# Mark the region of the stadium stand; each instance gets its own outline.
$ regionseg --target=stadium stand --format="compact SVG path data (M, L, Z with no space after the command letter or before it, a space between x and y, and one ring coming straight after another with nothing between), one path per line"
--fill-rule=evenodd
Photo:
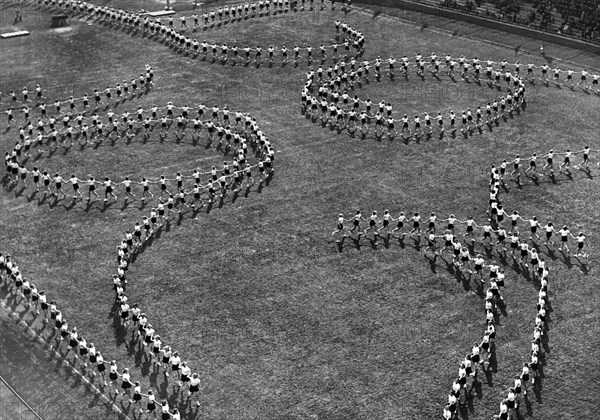
M582 38L588 41L600 43L600 0L495 0L491 1L473 0L445 0L441 2L434 0L416 0L419 2L458 10L462 12L505 21L567 36Z

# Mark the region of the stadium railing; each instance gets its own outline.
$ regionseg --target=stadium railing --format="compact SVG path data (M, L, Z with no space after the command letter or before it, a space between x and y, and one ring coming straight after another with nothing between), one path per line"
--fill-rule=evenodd
M499 19L489 16L484 13L474 12L456 8L444 7L440 5L443 0L356 0L356 4L361 4L373 6L380 6L393 8L432 15L455 20L460 20L486 27L513 33L524 36L534 38L542 42L554 43L594 53L600 53L600 39L596 38L590 39L542 29L521 23L506 19Z

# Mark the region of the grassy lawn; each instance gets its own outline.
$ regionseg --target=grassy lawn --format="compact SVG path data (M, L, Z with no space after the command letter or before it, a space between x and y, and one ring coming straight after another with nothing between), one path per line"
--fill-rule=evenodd
M300 114L300 92L308 66L264 67L224 66L180 55L158 42L74 19L68 32L50 29L49 15L37 11L36 18L17 26L32 31L31 36L0 42L0 57L12 66L1 66L2 93L39 82L51 92L51 98L77 95L133 78L149 63L155 69L156 87L151 93L115 106L116 113L165 104L222 104L254 115L277 149L276 174L266 187L202 212L194 220L187 214L173 220L136 260L128 272L128 297L143 308L158 333L202 376L201 410L183 408L187 418L228 419L438 419L461 360L484 329L483 299L453 275L451 264L425 258L412 240L374 249L365 240L359 248L348 241L341 251L329 241L339 212L349 217L356 209L428 214L472 216L479 222L486 218L488 166L516 155L544 154L549 148L580 150L587 144L598 150L599 96L528 83L527 110L491 131L406 144L400 141L352 138L312 123ZM115 248L126 230L150 211L139 204L102 206L40 199L29 189L23 192L0 188L0 252L11 251L27 276L59 302L65 317L121 367L130 366L133 378L163 395L173 395L173 385L154 372L116 321L110 276L116 271ZM597 291L599 170L595 168L589 176L580 171L516 188L513 183L502 196L505 208L560 225L581 226L588 236L590 261L586 266L557 252L546 257L551 269L549 350L545 351L542 384L520 411L526 419L593 419L600 400L600 370L597 345L598 326ZM428 30L358 12L347 15L327 10L258 19L196 33L197 40L242 45L317 45L333 42L334 20L343 19L366 35L366 58L436 53L541 63L540 59L502 46ZM138 139L44 155L34 163L39 167L68 174L140 178L203 170L232 158L202 142L174 141L172 134L164 143L153 137L145 145ZM488 419L495 414L522 362L528 360L538 286L521 274L508 258L505 297L507 309L498 326L495 371L476 388L463 418ZM356 90L360 97L391 101L396 109L407 114L457 111L489 102L497 93L485 87L427 76L424 82L412 75L408 80L374 82ZM12 146L19 135L14 128L0 135L1 154ZM80 414L85 419L110 418L104 408ZM45 336L40 321L27 314L23 317ZM118 7L140 9L139 2L120 2ZM23 394L35 400L47 389ZM160 3L144 4L143 9L161 8Z

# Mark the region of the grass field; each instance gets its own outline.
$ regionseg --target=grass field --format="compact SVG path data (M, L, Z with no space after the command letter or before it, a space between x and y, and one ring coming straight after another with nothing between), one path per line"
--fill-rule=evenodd
M300 114L300 91L308 68L223 66L176 54L164 45L101 26L71 20L71 31L59 32L50 28L48 15L39 13L19 26L32 31L30 36L0 43L1 60L12 65L0 68L2 93L39 82L59 97L115 84L142 72L145 63L154 66L157 80L154 92L117 106L117 113L164 102L222 104L254 115L277 149L276 174L268 186L196 217L174 220L130 267L127 295L144 309L157 331L202 375L202 406L197 412L184 407L186 418L229 419L438 419L460 361L484 329L483 299L451 273L451 264L426 258L410 240L375 249L365 241L357 248L349 240L341 251L329 241L338 213L378 210L448 214L485 219L489 165L507 158L555 149L581 150L587 143L598 150L600 98L577 91L528 84L527 110L490 132L407 144L401 141L352 138L314 125ZM0 251L10 251L28 276L60 303L66 318L120 366L132 368L133 378L165 395L173 390L136 352L116 321L110 277L115 271L115 248L127 228L149 211L138 203L110 206L41 202L31 191L0 189ZM572 177L514 187L502 195L506 208L559 225L581 226L588 235L590 260L586 266L557 252L547 256L551 268L549 348L545 352L542 383L519 413L526 419L594 419L600 400L597 291L598 278L599 170L588 175L574 170ZM334 19L343 19L366 35L366 58L409 55L418 53L527 61L543 59L504 47L356 12L347 15L332 11L290 14L219 27L198 36L199 40L255 45L317 45L333 41ZM36 160L37 166L84 176L90 173L114 178L168 175L200 167L203 171L223 160L222 153L201 144L133 140L56 154ZM522 362L528 360L538 287L507 263L506 312L498 325L495 371L476 388L462 419L489 419L495 414ZM438 113L487 102L494 94L491 90L443 78L440 83L428 76L424 83L415 77L369 84L357 93L374 101L389 99L399 111ZM14 128L0 135L2 154L19 138ZM80 418L108 418L105 410L83 411ZM27 314L23 316L37 331L41 323ZM140 9L139 3L120 2L118 7ZM63 399L76 401L80 398L76 389ZM32 399L48 390L28 391Z

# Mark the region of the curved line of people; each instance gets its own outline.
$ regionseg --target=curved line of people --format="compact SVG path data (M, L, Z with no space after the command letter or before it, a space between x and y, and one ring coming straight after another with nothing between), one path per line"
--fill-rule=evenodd
M581 232L576 236L572 235L566 226L556 232L551 222L542 228L536 217L525 219L515 211L511 214L505 211L498 199L499 189L502 181L500 169L492 165L490 173L490 197L488 213L491 217L486 225L478 226L471 217L464 221L459 220L452 214L446 219L438 219L434 213L427 219L428 227L426 231L427 246L423 252L432 251L435 256L439 254L436 248L436 238L443 238L445 243L440 253L449 252L454 254L453 263L460 270L466 263L470 274L477 273L483 283L483 269L490 269L490 286L486 291L486 330L481 343L474 343L471 354L467 354L460 367L458 378L453 382L452 389L442 413L443 419L453 419L457 414L458 404L461 400L461 390L466 388L468 376L476 377L478 364L485 366L492 351L491 347L495 338L494 316L498 303L503 301L498 289L505 285L505 275L494 260L488 265L481 255L473 256L467 247L463 247L455 234L455 224L466 224L465 238L470 237L472 246L475 242L474 229L483 229L482 244L486 241L492 246L497 245L502 247L500 252L507 253L506 230L503 226L505 219L510 219L511 231L512 235L510 240L511 256L515 259L514 252L520 253L520 265L527 267L533 277L539 279L541 286L538 296L534 335L532 343L531 362L524 364L521 374L515 378L513 387L509 389L507 396L501 403L498 419L506 420L518 406L518 398L522 391L526 395L526 385L531 377L533 384L539 367L540 342L546 321L547 289L549 270L543 258L537 252L535 239L541 240L538 229L543 228L546 236L544 244L549 247L554 245L552 235L557 232L561 237L560 251L569 253L568 243L569 236L578 241L576 256L588 257L583 251L586 236ZM405 235L404 226L412 222L411 236L416 233L420 241L422 220L418 213L408 220L403 213L395 220L386 209L381 222L375 211L367 220L359 212L347 220L342 214L338 215L338 227L331 235L342 235L341 244L348 235L344 229L344 222L352 222L353 227L349 232L358 231L358 238L371 232L376 245L376 236L383 236L380 232L384 230L388 238L397 231L402 231L402 239ZM519 240L518 221L528 222L532 246ZM436 222L448 222L444 235L436 235ZM361 232L360 221L368 221L369 227ZM497 233L497 242L493 242L492 233ZM588 163L589 149L584 158L584 162ZM390 231L392 222L398 223L394 229ZM563 164L569 164L569 158ZM474 268L470 267L473 260Z
M99 371L104 380L104 384L108 385L105 376L105 363L101 355L94 347L93 343L87 344L84 338L79 335L75 327L68 329L68 323L64 322L62 315L56 307L56 302L46 303L45 292L37 293L37 289L33 288L33 292L27 280L22 281L21 275L13 275L16 287L24 287L24 296L34 295L33 301L40 302L42 309L46 312L50 309L50 318L54 321L56 330L60 330L61 341L68 341L67 348L73 350L76 358L81 357L86 368L85 358L89 355L91 362L96 364ZM179 383L180 387L188 385L188 397L198 392L200 379L196 373L192 374L190 369L185 362L181 362L177 352L173 352L169 346L162 346L158 335L154 334L150 324L146 325L145 316L137 309L137 305L133 305L131 312L133 322L139 324L137 335L145 346L151 343L152 350L150 354L158 357L159 352L162 356L162 363L171 364L171 369L180 379ZM151 390L146 394L142 394L139 382L133 383L128 368L119 374L115 360L109 366L109 377L111 385L121 377L121 387L124 391L123 395L131 396L130 403L139 404L143 396L148 399L147 410L154 413L157 407L156 399ZM272 174L271 160L274 159L274 152L268 140L259 129L254 119L248 120L244 114L246 129L256 136L255 142L260 142L261 148L266 159L251 167L247 165L243 173L247 178L248 188L253 182L249 169L257 166L261 174L261 183L263 178ZM117 282L123 281L127 266L125 254L128 248L120 244L118 256L119 266L114 287L121 306L120 311L120 316L125 326L128 322L129 314L127 299ZM144 226L148 226L144 240L148 239L154 232L155 225L158 221L157 216L161 219L158 227L162 226L165 203L168 210L167 217L174 205L173 195L170 195L166 203L161 202L152 212L149 219L145 217L150 222L144 222ZM231 175L227 164L225 164L220 178L215 178L216 170L214 166L210 173L213 183L209 189L211 195L215 195L212 187L218 180L223 190L227 184L227 179L234 178L234 182L241 179L241 171L236 171ZM166 400L160 404L163 419L169 418L180 419L180 414L176 408L172 413ZM184 177L179 173L173 180L168 180L163 177L156 182L161 183L161 193L168 192L166 181L176 181L180 188ZM105 202L110 194L116 199L113 193L113 188L109 180L105 180ZM133 234L127 233L141 242L141 225L137 222ZM13 162L21 156L20 148L12 151L11 156L7 161ZM185 193L180 189L179 205L185 205ZM127 178L124 182L126 186L126 194L133 196ZM77 177L73 183L75 195L81 195L77 187ZM88 182L90 191L88 197L95 193L93 183ZM200 175L197 170L190 176L198 180ZM57 192L63 193L60 180L57 184ZM152 193L144 185L144 194L149 194L152 198ZM218 111L213 111L213 118L218 119ZM101 93L110 93L110 87ZM47 188L49 183L46 177L44 181ZM198 194L196 190L194 194L197 202ZM21 178L25 180L25 174L20 174ZM133 396L129 393L133 387ZM77 357L77 347L80 351ZM156 361L157 365L161 366L160 362ZM170 104L165 108L171 108ZM17 269L15 274L19 274ZM34 173L34 182L36 177Z
M509 387L506 398L500 402L499 413L494 416L494 420L507 420L512 417L513 412L518 411L519 399L522 391L525 399L527 394L527 386L530 378L533 386L540 367L541 341L547 326L546 312L548 308L548 290L549 270L542 258L537 256L533 247L529 251L531 276L541 282L536 307L537 312L531 345L530 362L523 363L521 373L514 378L513 386ZM545 233L545 244L548 248L555 245L551 238L554 233L559 233L561 237L561 244L560 251L569 253L567 244L569 236L577 240L578 250L575 256L588 257L583 251L585 236L581 231L576 237L571 234L566 225L557 232L550 222L544 227ZM505 172L493 165L490 172L490 194L497 194L503 181L501 174ZM542 239L537 232L538 227L537 218L530 219L530 238L533 243L535 236L538 240ZM492 210L495 203L490 200L490 213L498 219L498 212ZM570 155L567 150L563 164L567 166L570 164ZM585 148L584 163L588 164L589 148ZM524 251L521 247L521 262L523 265ZM452 418L446 416L446 408L444 412L445 419ZM552 165L551 161L547 163Z
M381 64L387 64L387 75L393 80L396 60L393 56L385 60L378 57L374 62L366 60L357 63L355 59L348 63L350 72L346 72L346 63L342 61L326 70L320 67L316 72L312 69L307 73L307 81L302 92L302 107L311 117L339 130L347 129L351 133L356 132L359 127L364 137L369 130L368 126L374 119L376 126L376 135L382 136L386 126L389 138L398 134L393 116L394 112L391 102L380 101L377 113L371 110L377 106L369 98L362 100L356 93L353 97L347 92L370 81L368 72L373 66L376 80L381 80L382 73ZM539 79L548 83L548 73L553 70L555 85L560 85L559 79L561 71L567 73L567 82L573 87L573 70L564 71L558 68L551 69L545 64L537 66L531 62L527 65L526 74L521 76L521 62L509 63L504 59L501 63L488 59L485 63L485 81L489 87L501 89L502 81L506 82L508 94L497 98L485 105L485 121L488 125L513 112L518 106L525 102L525 80L535 81L534 69L540 67L542 74ZM476 57L470 60L463 56L456 58L447 55L443 58L431 53L430 64L426 66L422 54L411 57L403 56L401 60L402 74L408 79L409 68L415 66L417 75L424 78L425 68L432 68L431 74L439 80L440 66L446 66L446 74L454 80L454 68L462 69L461 78L468 81L470 76L480 82L484 71L480 60ZM456 130L456 116L452 110L447 116L439 113L433 118L427 113L416 115L412 122L405 113L402 118L402 135L408 131L409 137L433 132L432 119L436 120L440 134L445 132L444 119L449 119L451 133ZM477 107L474 115L470 108L461 113L462 127L460 132L465 133L483 125L484 118L481 107ZM598 86L600 75L582 70L578 86L582 84L585 91L588 87L586 80L588 76L594 77L589 88L599 93ZM410 64L411 59L415 59L415 64ZM493 68L496 63L501 68ZM512 73L507 67L513 67Z
M522 390L525 399L527 394L527 385L530 379L532 386L535 386L535 381L538 375L541 364L540 359L540 354L542 351L542 340L544 335L544 331L547 327L547 320L546 315L549 308L548 293L548 283L549 271L547 267L537 267L537 277L540 282L540 288L538 292L538 299L536 305L537 314L534 323L533 338L531 344L530 361L523 363L520 374L515 376L513 386L509 387L506 397L500 402L499 413L494 416L494 420L508 420L512 415L513 411L518 410L519 398ZM533 259L531 263L533 269Z
M116 398L119 394L138 410L140 415L144 413L155 418L159 412L162 420L182 420L179 408L171 408L167 399L159 400L158 393L149 389L144 394L140 382L133 379L129 368L123 368L120 373L116 360L110 360L103 355L93 342L79 333L76 326L71 327L58 306L57 301L49 301L45 290L40 290L24 276L16 262L10 254L4 255L0 252L0 281L6 284L9 290L9 296L19 297L27 308L39 315L43 310L44 316L44 326L54 329L51 336L56 341L52 348L61 354L64 348L64 356L73 355L73 369L80 362L81 376L85 375L92 384L96 376L100 376L102 391L110 385L109 395L114 392ZM187 398L184 403L191 406L192 396L196 396L196 405L199 406L200 378L198 372L193 372L186 362L182 361L178 353L167 346L156 353L154 345L160 343L160 337L156 336L154 340L147 341L146 336L142 336L143 329L141 320L146 318L141 312L131 311L139 315L138 321L134 322L132 334L138 341L147 358L150 358L157 368L165 367L164 373L167 379L172 375L176 378L178 387L177 394L184 393L187 386ZM146 408L142 408L142 399L146 399Z
M5 104L11 106L3 111L7 116L9 127L14 121L14 117L13 112L19 112L24 114L24 120L28 122L32 111L39 111L41 118L46 117L49 113L47 108L53 106L56 114L61 116L64 104L68 104L69 112L74 112L76 106L76 102L82 102L84 109L88 108L90 103L90 98L87 93L80 97L75 98L71 96L67 99L55 99L51 106L45 103L47 98L43 89L40 84L36 84L33 98L37 101L32 109L27 104L33 102L30 90L25 86L20 95L11 90L9 93L10 102ZM125 79L122 85L118 82L114 90L116 94L115 100L123 99L131 95L131 98L139 92L148 92L154 85L154 70L150 65L146 64L144 73L140 73L139 78L133 78L129 84ZM110 103L112 88L108 85L104 90L94 89L92 95L96 106L102 104L102 96L105 95ZM0 104L1 102L1 92L0 94Z
M551 148L546 154L534 152L529 158L524 158L518 153L513 160L504 159L498 166L492 164L491 173L491 180L500 184L505 185L505 176L507 176L513 181L521 186L521 174L538 180L540 176L548 176L552 178L556 177L555 169L560 173L564 171L570 173L572 167L579 170L590 171L590 156L592 152L596 153L600 152L600 149L592 149L587 144L583 149L576 151L572 151L568 148L562 153ZM582 161L577 165L572 165L572 159L580 153L582 156ZM538 159L545 162L544 166L538 165ZM556 162L561 155L562 157L562 163ZM510 173L506 173L511 165L513 169ZM595 165L600 167L600 159ZM527 167L522 171L523 166ZM523 165L522 161L526 161Z
M540 239L539 231L544 230L546 236L544 244L549 248L555 244L551 236L555 234L560 235L560 251L569 253L568 243L569 237L577 241L578 252L573 256L580 257L588 257L583 251L586 239L584 232L579 232L577 236L573 235L566 225L557 230L551 221L545 225L541 225L536 215L531 218L523 218L515 209L511 214L504 209L498 198L498 191L493 189L490 193L490 201L488 211L490 217L484 224L477 224L471 216L462 221L452 214L446 219L441 219L434 213L424 220L419 212L415 212L412 217L407 217L404 212L400 212L397 218L392 217L390 211L386 209L380 219L376 211L366 218L363 217L361 211L357 210L350 218L346 218L343 213L338 214L336 230L330 236L342 237L335 242L343 244L344 240L356 232L355 241L359 241L362 236L367 236L370 231L373 235L372 244L378 245L378 237L388 239L393 236L401 240L407 235L412 238L415 233L420 243L423 230L422 226L425 222L428 226L424 232L427 246L425 252L431 250L434 255L439 255L436 247L438 238L443 238L445 242L444 251L453 250L455 262L462 260L461 251L463 246L455 231L458 224L466 225L464 236L465 240L469 239L472 247L478 238L482 245L499 246L505 256L510 246L510 255L515 259L515 253L521 253L521 261L525 261L531 253L537 254L536 248ZM526 222L529 226L531 236L523 241L520 237L520 232L518 227L519 221ZM447 222L447 227L442 235L436 235L436 226L437 222ZM345 222L351 222L353 227L348 231L345 227ZM368 222L368 227L362 231L360 222ZM470 258L460 263L459 267L473 259ZM510 222L510 228L504 226L505 220ZM413 229L406 233L406 227L411 225ZM477 231L483 232L481 237L477 236ZM401 231L401 235L395 235L396 231ZM395 228L391 228L393 223L397 224ZM543 256L539 259L543 263ZM381 234L382 229L386 235ZM532 245L527 244L530 240Z
M294 11L305 11L307 6L309 11L315 8L316 0L302 0L298 2L291 2L288 0L261 0L257 2L233 5L225 5L203 11L202 16L195 13L187 16L183 15L178 18L181 31L191 28L187 24L188 18L194 22L193 29L201 27L200 20L204 22L203 29L205 30L215 25L215 23L227 23L234 22L239 19L260 17L269 15L271 5L273 15L286 12L293 9L290 6L295 5ZM174 27L174 18L170 16L166 18L170 27ZM326 0L320 0L320 10L324 10L325 6ZM335 7L335 1L327 0L331 3L332 11Z
M170 102L160 108L155 104L149 109L143 109L140 105L136 110L123 112L120 116L110 109L101 117L96 111L90 116L84 115L88 106L85 101L79 113L73 106L70 113L58 114L43 114L44 118L39 118L36 125L29 121L26 125L18 127L19 139L14 147L27 153L32 146L40 146L46 141L50 146L51 151L57 150L59 142L69 149L77 138L82 147L94 139L97 146L104 139L126 137L130 142L143 128L143 139L147 140L156 127L160 127L160 138L165 138L174 122L177 127L176 133L179 140L187 135L186 130L189 126L193 127L191 139L199 139L201 130L205 128L208 133L208 138L211 142L216 135L221 146L245 148L245 137L255 132L258 138L262 139L262 132L256 128L256 119L239 111L233 112L226 106L220 108L216 104L211 108L201 104L191 107L187 105L177 106ZM37 153L41 155L44 151L40 148ZM197 115L192 115L193 111L197 111ZM109 101L111 96L107 93ZM119 132L121 125L123 129Z
M119 257L118 257L121 262L125 260L123 256L122 257L121 252L126 253L123 249L123 246L120 247ZM119 296L121 296L120 301L121 299L121 305L126 304L126 299L124 303L122 297L127 297L126 296L117 294ZM126 314L129 312L121 310L121 316L123 317L124 312ZM118 290L118 285L115 285L115 290ZM128 242L129 240L130 239L126 239L125 242ZM136 235L134 232L133 236L135 237ZM393 66L393 63L391 63L389 64ZM582 74L582 79L583 77L583 72ZM484 234L484 239L485 237L485 232ZM393 70L393 67L390 69ZM428 249L431 249L429 246ZM420 70L422 70L421 67ZM120 307L123 308L123 306ZM127 233L126 236L127 238ZM117 277L118 279L118 274ZM533 67L535 67L534 65ZM170 198L172 198L171 196ZM581 233L580 235L582 235ZM120 278L119 280L121 280ZM530 68L531 70L531 67ZM476 73L477 75L477 72ZM476 265L477 267L477 264ZM486 301L487 303L487 300Z
M505 220L501 212L481 227L471 218L461 221L452 214L446 219L440 219L433 213L425 222L428 226L425 231L426 243L423 254L443 255L449 253L456 268L480 279L481 283L485 284L484 271L489 270L489 285L485 293L486 328L481 342L475 342L471 351L460 364L459 373L452 385L452 389L442 413L443 418L448 420L457 417L458 404L466 401L468 378L472 376L475 381L479 365L486 369L493 351L493 346L496 335L495 322L498 308L505 303L499 289L505 286L505 272L494 259L487 264L482 254L473 254L469 247L462 244L455 230L458 224L466 224L466 229L462 236L471 242L471 248L478 238L483 243L497 248L499 254L507 255L508 249L506 229L502 225ZM380 221L375 210L367 220L359 212L346 220L342 214L338 215L338 227L331 235L342 235L341 242L356 229L358 238L366 236L372 231L374 243L378 244L375 238L393 236L394 232L401 231L399 238L416 235L420 242L423 222L417 212L410 218L403 217L405 213L400 213L399 219L393 219L387 209ZM510 253L515 262L520 254L519 264L530 272L532 277L536 278L543 284L538 299L539 319L536 319L536 331L542 329L545 318L549 269L544 259L535 247L528 244L528 240L520 241L518 225L519 220L529 222L531 234L530 240L536 246L535 238L537 234L537 218L525 219L513 211L510 218L511 228ZM519 405L517 399L529 378L529 369L536 373L538 365L534 358L524 369L522 376L515 379L515 384L502 406L505 413ZM447 222L446 228L443 234L436 234L436 226L437 222ZM353 228L349 231L344 231L344 222L352 222ZM370 224L365 230L361 230L360 221L366 221ZM412 230L407 233L404 228L412 223ZM442 239L445 244L438 249L438 239ZM583 244L583 234L577 237L579 244ZM482 236L475 234L478 229L484 230ZM493 240L492 233L497 233L497 241ZM491 226L492 220L496 224L497 230ZM392 228L393 221L398 223L396 227ZM539 340L538 347L532 346L539 351Z
M116 201L115 189L122 184L125 188L125 200L137 198L132 189L138 184L142 190L142 201L155 198L150 189L152 184L159 184L161 197L166 193L167 201L159 203L158 208L152 211L159 211L165 204L171 209L175 203L194 210L202 208L201 194L208 190L210 204L220 192L221 199L230 189L236 194L245 186L247 190L254 185L253 170L258 170L261 184L274 174L273 163L275 159L275 151L268 137L262 132L255 119L246 114L241 114L239 123L244 131L240 134L222 128L229 120L227 108L219 109L216 105L212 112L213 120L209 122L209 133L210 139L216 131L220 142L224 139L230 146L232 139L236 149L236 156L231 163L224 162L220 173L214 165L209 172L203 173L196 169L189 176L178 172L174 178L166 178L164 175L157 179L143 177L140 182L134 181L127 177L123 180L114 181L105 176L101 182L91 175L87 179L80 179L74 174L67 178L58 173L52 175L46 170L41 170L36 167L27 168L25 162L30 156L30 148L41 144L41 142L29 143L27 138L17 141L11 152L6 152L5 163L10 179L10 184L16 185L23 183L24 188L28 188L27 177L32 176L36 191L43 187L44 195L66 198L67 195L63 189L63 184L70 183L73 189L73 200L83 199L80 183L88 186L87 202L91 202L92 197L101 198L96 191L97 184L104 186L104 203L111 197ZM256 164L249 163L248 150L248 143L259 160ZM184 189L184 182L189 179L195 180L191 190ZM195 197L191 207L187 204L186 198L189 194ZM206 175L210 176L205 185L202 179ZM168 185L177 184L173 193L168 190L174 190ZM72 141L75 135L66 138ZM176 107L168 105L172 110ZM54 183L54 191L50 185ZM219 123L223 120L224 124Z
M485 81L495 87L500 87L503 79L507 84L508 89L512 80L520 74L521 62L510 63L505 60L499 62L491 60L486 60ZM351 72L347 77L352 82L362 77L364 72L365 81L368 81L368 72L371 67L375 68L376 79L381 77L380 67L382 62L388 64L387 75L395 77L394 67L397 60L393 57L383 60L379 57L373 61L365 60L360 63L362 68L360 76L355 70L356 60L352 59L349 64ZM447 75L453 78L456 66L462 69L461 77L466 81L471 73L478 80L483 70L476 56L470 65L468 61L464 56L456 59L448 55L444 57ZM538 66L530 62L527 66L525 77L532 81L536 80L534 68L541 68L540 81L548 83L552 71L555 85L560 86L560 73L566 73L566 83L574 88L574 71L557 68L551 68L546 64ZM37 83L34 89L24 87L20 95L11 90L8 95L13 106L9 111L29 112L29 107L13 108L18 104L24 104L28 103L33 92L40 103L38 106L42 112L46 105L42 87ZM432 68L431 73L438 78L441 64L436 54L432 53L430 65L425 66L422 55L411 57L402 57L402 72L407 78L409 65L417 68L417 75L423 76L426 68ZM126 97L130 85L133 94L137 89L137 84L148 89L152 86L153 74L152 68L146 64L146 75L141 73L139 79L132 79L131 84L124 80L122 86L118 83L114 90L118 93L121 89ZM337 76L342 77L345 70L340 76L338 72L340 67L344 68L345 64L343 60L326 70L320 68L315 71L319 80L323 80L323 72L327 72L328 80L333 80L334 86L326 90L339 95L341 80L337 81ZM582 69L577 86L581 85L584 90L589 87L592 92L600 93L600 74L593 74ZM217 57L219 48L226 53L231 49L225 45L220 47L214 43L210 45L204 41L202 47L204 54L208 54L208 48L212 50L213 56ZM53 105L59 109L61 104L68 103L73 108L72 102L80 100L86 100L87 95L80 98L70 98L64 101L55 100ZM335 21L338 34L340 25L343 33L356 31L343 22ZM321 56L327 58L323 48L334 48L333 58L337 58L337 44L329 46L320 46ZM110 89L108 86L105 90L94 92L96 101ZM353 89L355 83L347 83L345 87ZM588 75L592 79L591 84L587 84ZM416 64L408 64L413 57ZM492 64L500 64L500 68L494 68ZM509 66L513 68L513 72L506 71ZM295 54L295 48L288 51ZM256 48L248 50L256 53ZM283 52L280 48L276 52ZM332 78L335 71L336 78Z
M245 54L247 65L253 60L249 53L254 52L254 59L256 63L263 62L262 53L268 54L272 63L275 51L282 54L282 65L288 62L287 57L293 53L296 63L301 58L299 50L306 50L308 63L312 62L312 46L301 47L297 46L289 49L285 47L275 49L272 45L263 51L262 47L251 48L247 45L243 49L236 46L229 47L226 43L219 47L215 44L209 45L205 40L201 43L196 39L185 36L181 30L175 29L172 18L168 18L168 23L163 23L159 17L153 21L146 17L142 18L139 14L79 1L69 0L62 2L55 2L55 7L60 7L58 3L62 5L61 10L71 11L95 17L97 21L111 22L124 28L137 29L141 27L145 33L161 36L163 41L167 41L179 48L181 52L194 52L197 57L201 47L206 57L209 46L213 51L213 57L218 57L217 50L221 49L222 55L220 59L226 61L231 51L234 62L239 58L241 53ZM321 53L321 63L327 58L326 49L333 49L334 60L338 53L338 47L343 47L347 57L352 47L356 55L360 55L364 49L364 36L357 30L338 20L336 24L338 38L341 30L345 38L341 45L335 44L328 46L321 45L318 49Z
M451 392L448 397L448 403L443 407L442 417L447 420L456 418L463 388L466 399L467 380L470 375L475 379L480 364L484 367L493 351L492 347L496 332L494 323L496 310L503 300L498 288L505 286L505 273L494 260L488 265L480 254L472 256L468 247L463 247L455 232L456 224L466 224L466 231L462 237L471 239L471 248L475 242L475 229L483 229L481 243L501 247L497 252L507 255L508 250L506 229L502 226L504 222L510 220L511 237L510 241L511 257L516 260L514 253L520 254L520 264L530 272L532 277L538 279L541 285L538 293L537 310L530 362L524 363L521 374L514 379L514 385L509 388L507 396L500 404L500 412L495 419L507 420L518 407L521 390L526 395L526 386L530 378L533 385L539 368L540 345L546 323L546 313L548 300L547 291L549 269L544 260L538 253L536 240L542 240L537 229L545 229L545 243L546 247L555 246L551 236L555 233L560 234L561 241L560 251L568 253L569 249L567 244L569 237L577 240L577 252L575 256L588 257L583 251L586 236L581 232L576 236L572 235L566 225L556 232L551 221L542 227L536 217L524 219L515 210L511 215L503 209L498 197L502 180L499 169L492 165L490 173L490 195L488 211L490 218L484 226L478 226L471 217L462 222L452 214L446 219L439 219L433 212L427 220L428 227L425 232L427 243L424 254L431 250L435 256L447 252L453 253L453 265L460 270L466 264L469 274L479 275L480 280L484 284L483 269L489 269L490 286L486 291L485 305L486 311L486 330L481 343L475 342L471 351L461 363L458 377L453 383ZM412 218L406 218L402 212L396 220L390 215L389 210L385 210L381 222L375 210L368 219L363 218L360 211L347 220L342 213L338 215L338 226L331 236L342 235L336 242L342 243L345 237L357 230L357 240L372 231L374 244L378 243L376 238L384 236L380 233L384 229L387 239L397 231L402 231L401 241L406 234L404 227L412 222L412 230L408 233L411 237L416 233L420 243L422 217L416 212ZM518 225L519 221L528 222L532 247L527 240L520 242ZM447 222L447 227L443 235L436 235L436 222ZM445 244L439 253L436 249L437 238L444 238ZM344 222L352 222L353 228L346 233ZM361 220L370 224L363 232L360 228ZM497 233L497 242L492 241L492 233ZM392 222L397 222L397 226L391 230Z
M176 205L189 208L184 197L188 194L194 194L194 202L190 205L193 210L197 204L201 193L198 188L200 176L210 175L212 180L208 186L211 202L217 192L213 185L220 184L222 196L228 187L237 185L240 189L244 180L240 178L241 172L247 177L248 188L254 183L247 165L244 171L234 171L225 162L220 177L215 166L209 173L200 173L197 169L191 176L184 176L179 173L172 179L167 179L163 176L159 180L142 182L144 190L142 200L155 198L147 184L156 183L160 184L161 197L156 209L152 209L149 217L144 216L142 221L135 224L133 231L126 232L125 238L118 248L117 256L118 266L117 273L113 277L113 286L120 306L119 313L123 326L127 328L131 319L133 326L133 335L138 339L140 346L157 367L165 366L165 376L169 376L169 366L172 373L179 379L178 384L182 393L186 386L188 390L188 404L191 404L191 396L198 393L200 380L197 373L192 373L190 368L171 347L162 344L161 340L136 304L130 307L124 291L126 283L126 273L131 255L138 251L140 245L157 232ZM58 342L57 351L66 346L67 352L73 352L75 360L81 360L85 369L88 365L87 360L96 367L105 385L116 386L120 377L122 394L128 398L130 403L140 407L143 398L147 398L146 411L149 414L161 411L163 419L181 419L178 408L171 410L167 401L157 402L155 395L150 389L146 394L142 393L139 381L132 381L129 369L125 368L120 374L115 361L107 362L93 344L80 335L75 327L70 328L54 301L48 302L44 291L38 291L36 287L22 276L17 266L11 262L10 256L0 256L0 264L6 269L19 295L27 299L28 305L34 304L38 314L40 307L54 324ZM269 142L253 119L248 125L252 144L259 143L261 148L258 154L267 158L251 168L258 166L261 173L261 181L272 174L271 157L275 153ZM187 192L182 188L186 178L195 178L196 186L193 191ZM105 201L111 196L116 199L113 191L114 185L105 181ZM169 191L168 182L176 182L179 193L176 198ZM131 190L131 181L124 180L126 191L126 197L136 197ZM82 197L75 177L73 198ZM88 201L92 195L97 195L94 184L88 181L89 186ZM21 158L21 154L13 150L10 161ZM65 195L60 182L57 186L56 196L60 192ZM167 201L162 200L163 193L168 195ZM43 178L44 183L49 190L47 178ZM108 382L106 378L106 365L108 365ZM96 375L92 368L91 374L92 380ZM230 178L234 178L232 183L226 182ZM197 399L196 404L201 405Z
M315 120L320 119L321 123L354 133L359 129L364 138L369 130L368 124L375 123L375 135L382 136L387 128L388 137L407 133L410 138L432 133L436 124L441 136L445 131L444 120L449 120L449 132L454 133L457 128L456 119L462 120L461 133L469 132L486 124L489 125L513 113L525 103L525 85L518 73L498 72L499 78L494 82L490 72L487 80L499 89L501 77L506 82L508 93L495 99L484 106L485 112L478 106L474 112L469 108L457 116L452 110L447 116L439 112L433 117L426 113L416 115L412 121L405 113L400 119L402 128L399 134L394 116L402 115L393 109L392 103L383 100L375 105L370 98L363 100L356 94L352 96L347 92L370 81L369 76L372 62L367 60L360 62L353 60L347 64L343 61L326 70L320 68L315 72L312 68L306 75L306 82L303 88L301 97L303 110ZM387 73L393 80L396 60L392 57L384 61L379 56L374 62L374 72L376 80L381 80L382 64L387 64ZM463 56L458 60L466 67L462 78L468 78L469 69L475 72L475 77L479 79L479 60L475 57L471 63ZM417 54L414 65L419 75L423 76L424 62L422 56ZM408 78L409 59L405 55L402 59L402 71ZM433 74L437 75L439 65L438 56L432 53L431 58L432 66L436 66ZM452 78L453 58L446 55L446 63L449 69L448 73Z

